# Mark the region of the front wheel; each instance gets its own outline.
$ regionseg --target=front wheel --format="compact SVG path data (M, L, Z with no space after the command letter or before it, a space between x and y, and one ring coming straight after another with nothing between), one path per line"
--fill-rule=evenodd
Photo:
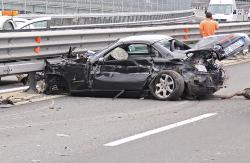
M156 99L161 100L178 100L182 95L184 91L184 80L182 76L178 73L174 71L170 70L166 70L158 74L152 83L150 89L151 93Z

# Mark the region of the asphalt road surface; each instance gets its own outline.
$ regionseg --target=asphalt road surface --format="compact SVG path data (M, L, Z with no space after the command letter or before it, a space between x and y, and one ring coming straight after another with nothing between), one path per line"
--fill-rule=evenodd
M113 100L108 98L69 97L65 96L57 99L32 103L4 109L0 109L0 163L31 163L35 162L50 163L249 163L250 157L250 101L240 97L229 100L210 99L199 101L189 101L165 102L148 99L133 99L125 98ZM227 71L230 78L228 81L228 87L217 93L220 94L234 93L234 92L250 86L250 63L227 67Z

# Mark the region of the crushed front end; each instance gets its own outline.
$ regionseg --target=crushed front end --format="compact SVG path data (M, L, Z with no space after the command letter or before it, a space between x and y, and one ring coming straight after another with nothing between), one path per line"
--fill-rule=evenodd
M226 78L224 70L216 61L216 55L214 51L210 49L211 50L199 50L191 51L186 55L189 56L184 62L184 63L189 66L184 67L182 71L182 75L185 81L186 85L185 95L191 97L197 97L211 95L223 87Z
M67 58L55 63L47 63L45 70L45 81L46 89L45 93L50 94L56 94L69 93L71 89L83 89L87 87L87 82L88 84L87 77L86 60L78 59Z

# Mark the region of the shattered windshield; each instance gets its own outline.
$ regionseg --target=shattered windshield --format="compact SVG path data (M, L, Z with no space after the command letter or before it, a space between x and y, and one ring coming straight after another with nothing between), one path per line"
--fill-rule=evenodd
M212 4L214 5L209 5L208 11L214 14L227 14L227 15L232 13L232 5L228 4Z
M167 39L159 41L159 44L163 46L165 48L169 50L171 49L171 40Z

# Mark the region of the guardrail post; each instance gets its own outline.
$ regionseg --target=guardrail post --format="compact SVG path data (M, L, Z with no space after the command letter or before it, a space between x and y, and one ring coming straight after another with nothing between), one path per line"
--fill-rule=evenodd
M38 93L38 90L36 88L37 83L36 80L36 72L30 72L28 75L28 76L29 89L26 91L29 93Z

